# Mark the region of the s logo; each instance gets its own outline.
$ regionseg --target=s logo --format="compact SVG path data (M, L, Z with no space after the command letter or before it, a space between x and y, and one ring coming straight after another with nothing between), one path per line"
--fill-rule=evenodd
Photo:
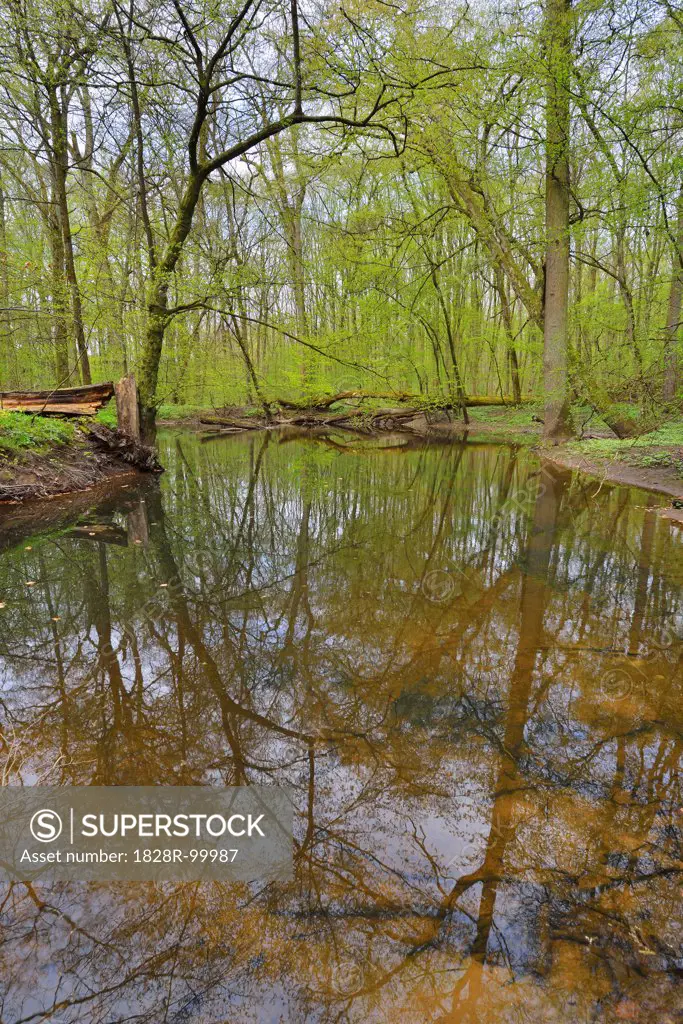
M60 815L55 811L48 809L42 809L34 813L30 821L30 830L34 838L40 842L51 842L58 838L62 831L62 821Z

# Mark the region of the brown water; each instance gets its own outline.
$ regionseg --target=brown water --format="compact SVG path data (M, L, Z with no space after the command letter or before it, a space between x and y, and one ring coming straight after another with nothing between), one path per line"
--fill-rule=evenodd
M499 1022L680 1021L681 849L682 533L647 509L666 500L564 474L511 447L487 445L397 448L395 440L366 446L343 437L304 441L264 436L201 443L188 433L162 439L163 481L128 485L112 498L55 504L38 520L5 515L0 545L0 759L5 783L190 785L288 783L296 792L296 880L290 884L140 884L15 886L0 890L0 1021L119 1022Z

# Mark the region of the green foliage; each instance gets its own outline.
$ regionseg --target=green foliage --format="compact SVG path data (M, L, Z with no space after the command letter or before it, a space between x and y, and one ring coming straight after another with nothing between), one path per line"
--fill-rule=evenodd
M655 452L651 454L643 455L640 460L640 464L646 467L650 467L657 468L662 467L667 468L677 464L677 460L668 452Z
M193 419L201 415L213 412L212 408L205 405L171 404L164 404L159 407L158 416L158 420L188 420Z
M115 400L112 399L108 404L98 411L95 418L97 422L99 422L113 429L117 428L117 413Z
M683 478L683 421L676 421L633 439L593 438L568 444L569 450L598 461L615 461L638 467L658 469L671 469Z
M351 389L415 392L425 406L451 398L459 380L468 393L512 393L516 364L522 393L541 396L543 344L539 312L545 254L544 99L548 73L537 5L408 6L399 19L391 7L355 4L352 22L310 14L304 56L304 109L314 114L324 95L340 95L333 82L347 60L360 89L349 101L357 113L377 91L399 92L371 130L354 133L304 126L282 132L208 180L169 284L172 296L156 394L161 419L188 419L205 409L258 404L258 395L296 399ZM94 134L91 154L69 160L65 183L77 281L60 283L67 297L62 354L75 371L74 296L80 296L93 380L112 380L131 369L140 374L152 275L148 231L158 257L169 245L187 177L187 146L197 81L176 44L142 31L137 58L144 81L144 146L131 145L131 89L112 83L129 75L125 49L114 22L91 49L78 50L81 4L69 5L68 19L75 19L59 60L41 26L67 18L62 3L33 1L0 9L0 40L8 68L0 176L2 192L0 307L13 312L0 323L0 388L51 386L57 382L57 259L43 191L54 178L54 145L48 134L51 81L44 68L65 67L64 138L80 139L89 123ZM613 17L613 6L573 5L571 180L571 267L569 327L573 374L592 383L614 412L624 405L637 418L663 400L668 310L680 255L675 226L683 216L680 103L683 50L678 22L658 0L634 6L631 20ZM265 107L236 106L227 94L212 108L202 144L262 125ZM257 18L230 59L248 64L262 45L288 82L291 66L290 38L264 37ZM154 14L172 37L183 30L176 5L161 0ZM277 74L266 84L267 109L287 109ZM218 25L200 18L202 41L211 50ZM400 146L405 127L411 144L398 156L387 144L389 127ZM139 159L147 182L148 223L143 223ZM332 25L345 25L330 66ZM98 417L113 426L113 411Z
M683 447L683 421L674 421L662 426L634 442L636 445L642 442L651 444L674 445Z
M602 457L608 457L623 454L633 450L649 448L656 446L678 446L683 447L683 421L677 421L665 425L657 429L633 439L601 438L594 438L570 443L569 448Z
M471 421L496 424L504 428L517 428L521 427L538 428L538 423L533 419L542 415L542 406L538 405L527 405L519 407L475 407L468 410Z
M50 417L43 417L17 412L0 412L0 450L3 455L17 454L29 450L40 455L55 446L62 446L73 442L76 437L76 426L74 422Z

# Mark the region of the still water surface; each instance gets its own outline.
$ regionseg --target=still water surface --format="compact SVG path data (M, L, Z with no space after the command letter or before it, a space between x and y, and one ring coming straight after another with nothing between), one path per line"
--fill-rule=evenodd
M262 435L203 443L188 433L167 433L161 441L166 473L160 482L130 482L108 497L51 504L39 527L14 512L0 517L0 766L5 784L126 785L289 784L296 795L295 882L284 884L143 884L4 886L0 892L0 1021L203 1024L269 1022L669 1022L681 1020L681 743L683 534L650 511L665 499L565 474L512 447L483 444L411 448L394 438L369 445L334 437L312 440Z

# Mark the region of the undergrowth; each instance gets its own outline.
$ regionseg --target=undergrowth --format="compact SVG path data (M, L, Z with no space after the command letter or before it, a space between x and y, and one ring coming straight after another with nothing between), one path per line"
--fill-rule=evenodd
M676 421L664 425L655 430L635 438L626 439L608 438L594 438L572 442L567 445L567 449L595 459L618 461L635 467L672 469L683 478L683 421Z
M76 423L50 417L43 417L17 412L0 412L0 452L5 456L30 450L39 455L56 446L65 445L74 441L76 434Z

